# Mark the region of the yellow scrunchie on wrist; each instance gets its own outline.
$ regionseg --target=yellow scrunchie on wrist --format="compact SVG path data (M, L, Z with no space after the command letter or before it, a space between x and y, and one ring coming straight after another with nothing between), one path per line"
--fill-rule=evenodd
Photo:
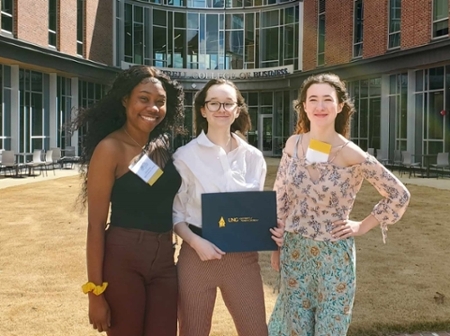
M106 289L108 285L108 283L106 282L102 282L104 283L100 286L101 285L96 285L92 282L88 282L85 284L81 286L83 287L81 287L84 294L86 294L92 291L93 293L94 294L98 296L99 295L103 293Z

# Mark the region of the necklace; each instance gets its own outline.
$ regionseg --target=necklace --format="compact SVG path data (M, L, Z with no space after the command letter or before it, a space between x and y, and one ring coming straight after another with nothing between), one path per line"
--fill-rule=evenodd
M124 127L124 131L133 142L139 147L143 149L145 146L141 146L127 131Z

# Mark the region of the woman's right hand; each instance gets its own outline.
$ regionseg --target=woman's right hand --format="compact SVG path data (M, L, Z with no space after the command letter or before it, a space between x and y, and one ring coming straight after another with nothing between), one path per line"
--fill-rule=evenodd
M199 257L202 261L205 261L217 259L221 259L224 254L225 256L225 253L212 243L205 239L199 236L197 236L191 243L191 247L196 251Z
M103 295L96 296L95 294L89 292L89 320L92 325L94 329L96 329L100 332L107 331L111 324L111 317L109 305Z

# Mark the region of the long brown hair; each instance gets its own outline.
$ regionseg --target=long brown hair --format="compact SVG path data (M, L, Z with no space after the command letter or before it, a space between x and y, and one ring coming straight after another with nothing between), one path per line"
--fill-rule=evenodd
M248 111L247 106L243 97L241 93L237 87L234 83L228 80L224 79L212 79L199 91L196 93L194 103L195 132L197 137L203 130L206 134L208 130L208 123L206 119L202 116L201 112L201 108L205 106L205 102L208 90L215 85L220 85L225 84L230 86L235 89L237 98L237 102L239 110L239 114L231 126L231 131L234 132L238 131L242 134L245 135L251 127L251 122Z
M310 131L310 122L304 109L304 102L306 102L307 92L310 86L314 84L327 84L334 88L336 92L339 104L343 104L342 111L337 116L335 120L335 131L348 139L350 136L350 127L351 117L355 111L353 103L349 98L345 84L337 75L329 73L324 74L319 74L311 76L304 81L299 91L298 99L294 101L294 108L298 114L298 120L296 125L295 134L306 133Z

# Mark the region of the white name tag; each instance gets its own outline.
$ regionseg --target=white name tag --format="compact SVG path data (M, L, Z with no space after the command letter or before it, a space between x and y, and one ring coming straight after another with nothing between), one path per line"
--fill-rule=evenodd
M306 153L306 158L309 162L314 163L328 162L329 155L331 151L331 145L314 139L311 139L308 147Z
M138 176L145 182L149 184L150 186L154 184L163 173L163 172L148 156L144 154L138 161L129 165L129 169L135 173Z

